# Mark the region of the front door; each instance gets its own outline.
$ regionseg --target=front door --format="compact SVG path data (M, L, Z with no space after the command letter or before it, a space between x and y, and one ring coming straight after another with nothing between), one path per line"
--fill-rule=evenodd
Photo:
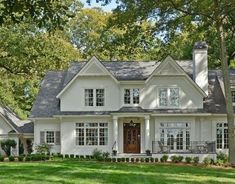
M132 121L129 123L125 123L123 124L124 134L124 153L140 153L140 123L133 123Z

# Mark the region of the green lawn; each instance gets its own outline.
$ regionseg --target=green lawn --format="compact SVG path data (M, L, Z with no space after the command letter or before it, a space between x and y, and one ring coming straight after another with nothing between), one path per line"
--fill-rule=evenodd
M6 184L4 183L14 184L23 183L21 184L34 183L32 184L38 183L42 184L51 183L71 183L94 184L103 183L112 184L119 183L141 184L145 183L149 184L168 183L194 183L198 184L203 183L212 183L235 184L235 169L219 169L202 167L159 164L142 164L138 163L136 164L128 163L130 164L122 163L105 163L69 161L59 161L57 162L25 163L9 163L5 162L0 164L0 184Z

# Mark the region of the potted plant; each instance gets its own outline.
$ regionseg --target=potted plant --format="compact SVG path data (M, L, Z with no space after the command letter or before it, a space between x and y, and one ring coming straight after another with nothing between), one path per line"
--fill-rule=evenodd
M147 156L151 156L151 151L150 150L146 150L146 154Z
M117 156L117 150L113 150L112 153L113 156Z

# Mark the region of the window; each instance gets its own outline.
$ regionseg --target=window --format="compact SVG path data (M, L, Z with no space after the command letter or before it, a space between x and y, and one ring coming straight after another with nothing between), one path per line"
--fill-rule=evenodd
M159 91L159 106L162 107L178 107L179 105L179 88L160 88Z
M85 106L93 106L93 89L85 89Z
M235 106L235 88L232 88L231 91L232 101Z
M105 90L103 89L85 89L85 106L104 106Z
M140 90L138 88L134 88L132 89L124 89L124 104L139 104L139 98Z
M96 89L96 106L104 106L104 89Z
M107 145L108 143L108 123L76 123L76 145Z
M165 145L169 146L170 150L175 151L180 151L189 150L190 148L190 128L189 123L174 122L171 122L167 123L161 123L160 126L160 141Z
M53 131L46 131L46 143L50 144L54 144L55 142L55 132Z
M228 149L228 124L226 123L217 123L216 128L217 126L216 131L216 137L217 149Z

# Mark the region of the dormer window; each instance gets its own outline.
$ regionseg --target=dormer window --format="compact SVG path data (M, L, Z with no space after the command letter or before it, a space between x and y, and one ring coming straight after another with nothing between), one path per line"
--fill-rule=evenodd
M159 106L162 107L178 107L179 105L179 88L160 88L159 91Z
M139 104L139 96L140 90L138 88L135 88L131 89L124 89L124 104L127 105Z
M104 106L105 96L105 94L104 89L85 89L85 93L84 91L85 97L85 106Z

